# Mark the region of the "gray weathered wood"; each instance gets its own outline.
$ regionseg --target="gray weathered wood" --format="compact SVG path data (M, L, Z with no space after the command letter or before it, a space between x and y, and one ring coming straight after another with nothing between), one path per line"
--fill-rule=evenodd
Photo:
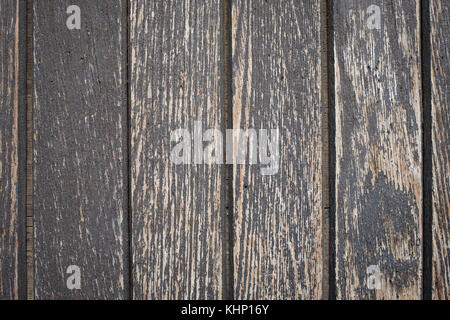
M322 132L321 31L320 1L232 1L233 77L233 125L235 129L279 129L280 143L280 168L274 175L262 175L261 168L267 166L258 164L248 165L248 156L246 165L235 165L233 177L234 216L234 294L236 299L318 299L322 297L322 275L323 271L322 254ZM235 145L234 157L242 147Z
M24 217L23 179L24 167L19 167L25 163L20 160L24 153L24 147L21 138L20 130L23 130L25 106L23 96L25 87L23 58L25 50L22 31L24 27L24 2L17 0L5 0L0 2L0 147L0 300L21 298L25 283L21 281L25 272L24 239L25 222Z
M334 40L335 60L336 166L336 292L338 299L419 299L421 295L422 263L422 191L421 118L420 9L419 0L351 0L347 1L336 1L333 9L335 32ZM369 29L367 9L372 4L381 8L381 30ZM367 269L371 265L379 267L381 289L369 289Z
M34 12L34 199L35 295L37 299L121 299L127 297L128 277L126 253L127 241L127 185L124 179L126 168L126 93L124 79L124 65L126 50L123 45L123 12L122 1L106 1L40 0L33 2ZM81 10L81 30L68 30L66 25L68 5L78 5ZM81 268L81 289L69 290L66 285L67 277L66 270L71 264Z
M130 39L131 61L130 69L131 133L131 201L132 207L133 285L134 299L209 299L222 297L222 254L221 183L220 167L216 165L175 164L170 160L171 150L177 142L170 142L170 132L184 127L193 135L194 121L202 121L204 130L211 128L220 129L222 122L220 80L221 58L221 1L195 1L132 0L130 10Z
M433 145L433 258L433 298L445 300L450 299L450 161L449 157L450 133L450 112L449 108L450 102L449 87L450 75L449 37L450 31L449 27L450 15L449 1L443 0L430 0L431 58L432 133Z

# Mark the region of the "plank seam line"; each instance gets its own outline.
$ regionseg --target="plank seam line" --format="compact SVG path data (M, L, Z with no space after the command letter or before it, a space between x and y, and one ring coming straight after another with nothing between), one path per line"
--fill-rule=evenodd
M328 122L328 74L327 70L328 66L327 23L327 0L322 0L320 6L320 11L321 55L321 72L323 76L321 82L322 87L321 96L321 112L322 158L322 207L321 211L322 219L322 287L322 299L329 299L329 195L329 167Z
M222 171L222 176L226 182L222 184L221 197L223 205L221 205L222 211L223 226L222 231L223 250L222 255L223 266L222 277L222 295L224 299L229 300L234 299L234 294L233 237L233 213L234 208L233 197L233 164L224 164ZM224 119L223 124L223 132L233 128L232 73L232 0L223 0L222 7L222 21L221 25L222 33L221 39L222 55L224 61L222 64L222 91ZM224 158L227 159L226 142L223 147Z
M25 0L26 40L26 106L25 110L26 114L26 181L26 222L25 226L26 232L26 249L27 253L26 260L26 300L35 300L34 275L34 223L33 174L33 87L34 78L33 71L34 62L33 57L33 0Z
M18 194L17 198L18 202L18 255L17 259L18 263L18 288L17 297L21 300L26 299L27 293L27 253L26 206L27 168L27 99L26 95L27 91L27 81L28 77L27 72L27 6L26 0L22 0L17 2L19 12L18 16L19 32L19 52L16 52L19 58L19 63L17 71L19 79L18 94L18 148L18 179L17 190Z
M124 174L124 178L127 189L127 225L126 227L128 236L127 238L128 242L125 254L128 262L128 300L133 300L133 270L132 225L132 213L131 182L132 184L131 175L131 101L130 97L131 91L130 92L131 79L130 56L131 52L130 47L130 18L131 20L130 10L131 6L129 0L123 0L123 7L124 15L123 19L124 47L126 52L125 63L125 67L126 71L124 77L125 77L126 91L126 138L125 136L126 143L125 147L126 165L126 174Z
M335 77L334 73L335 67L334 44L334 19L333 15L334 5L334 0L328 0L327 3L326 13L327 25L327 83L328 117L329 156L329 179L328 183L329 189L329 270L329 300L336 300L336 221L336 202L335 198L336 160L335 137L336 130L335 115Z
M420 19L421 58L422 98L422 157L423 161L422 176L422 220L423 235L422 270L423 273L422 278L422 299L427 300L432 300L432 249L432 189L432 140L431 125L432 121L431 108L431 53L430 30L430 17L429 0L421 0Z

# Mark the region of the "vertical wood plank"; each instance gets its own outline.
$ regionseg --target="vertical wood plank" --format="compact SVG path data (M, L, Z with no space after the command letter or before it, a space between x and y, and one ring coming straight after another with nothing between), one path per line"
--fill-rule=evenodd
M450 81L449 46L448 39L450 31L449 26L450 17L449 2L444 0L430 0L431 58L432 133L433 145L433 231L433 299L439 299L446 300L450 298L450 161L449 157L450 133L450 112L449 108L450 98L448 86Z
M420 7L419 1L393 0L350 0L346 1L335 1L333 12L335 25L334 45L335 49L336 175L336 285L337 299L417 299L421 298L422 260L422 187L421 120ZM369 29L368 24L373 25L369 19L375 11L366 12L371 4L380 7L381 19L380 29Z
M175 164L170 157L172 148L177 142L170 140L171 132L183 128L189 130L193 139L194 121L202 121L203 130L211 128L221 129L222 121L220 84L221 56L221 1L182 0L170 1L131 0L130 13L131 77L130 93L131 109L131 168L133 272L134 299L218 299L222 297L222 259L221 178L219 166L200 164Z
M322 129L321 34L320 1L267 1L251 0L247 1L232 1L233 75L233 128L238 129L279 129L280 143L280 169L273 175L262 175L261 170L265 165L250 165L248 156L245 164L235 165L233 177L234 217L234 291L236 299L318 299L322 297L322 142L321 133ZM235 160L238 149L243 148L235 144L234 153Z
M122 38L123 10L122 1L104 1L42 0L33 2L34 10L34 181L35 299L126 299L128 287L128 276L126 255L127 237L127 201L124 174L126 170L126 156L124 152L126 144L126 88L123 79L125 51ZM81 8L81 30L69 30L66 26L66 20L70 15L66 11L70 4ZM68 290L67 284L67 268L72 265L79 266L81 273L81 289Z
M24 89L24 46L22 30L24 30L24 2L17 0L5 0L0 3L0 300L18 299L23 297L25 287L22 281L25 269L24 260L24 230L25 226L24 213L24 205L22 177L24 168L19 167L25 163L20 160L24 155L24 146L20 130L23 130L25 105L23 97Z

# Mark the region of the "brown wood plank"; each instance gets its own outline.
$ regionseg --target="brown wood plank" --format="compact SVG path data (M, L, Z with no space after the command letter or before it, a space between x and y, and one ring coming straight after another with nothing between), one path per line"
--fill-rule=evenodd
M33 0L34 16L34 147L34 203L35 299L122 299L128 296L128 262L126 258L127 236L127 185L124 178L126 171L126 94L124 66L126 49L123 45L123 14L122 1L105 1ZM78 5L81 11L81 29L69 30L65 24L70 15L65 12L70 5ZM68 270L71 265L80 267L80 289L67 286L67 281L76 286L77 282L72 277L76 269Z
M131 82L130 86L131 116L131 183L133 267L133 293L135 299L217 299L222 297L222 249L221 188L222 180L219 166L200 164L176 164L170 159L172 148L177 144L169 138L174 130L185 128L193 135L194 121L202 121L203 130L211 128L221 129L222 121L220 85L221 75L221 1L195 1L132 0L130 10Z
M449 300L450 296L450 161L449 157L450 133L450 98L448 86L450 81L449 46L448 40L450 32L449 24L450 18L450 9L449 2L445 0L430 0L431 66L432 126L433 156L433 232L433 267L432 271L433 277L433 299Z
M24 160L25 153L23 135L19 132L23 131L25 103L23 98L25 86L24 77L24 26L24 2L17 0L6 0L0 2L0 300L9 299L18 299L24 297L25 289L24 275L25 269L25 251L24 243L25 217L23 191L24 183Z
M337 299L417 299L421 298L422 262L422 188L420 25L420 1L389 0L349 0L335 2L333 10L334 17L336 156L336 292ZM380 29L369 29L374 11L366 12L371 4L380 7L381 19Z
M322 251L322 113L321 6L320 1L232 1L233 81L233 128L238 129L279 129L280 159L279 169L272 175L263 175L261 169L267 166L259 163L250 165L247 152L246 164L235 164L233 178L234 216L234 299L318 299L322 297L322 276L323 272ZM235 143L234 156L236 162L237 152L244 148Z

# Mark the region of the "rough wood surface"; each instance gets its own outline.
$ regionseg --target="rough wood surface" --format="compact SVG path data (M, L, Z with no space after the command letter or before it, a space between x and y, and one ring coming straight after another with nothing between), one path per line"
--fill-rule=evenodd
M235 129L279 129L280 143L280 168L274 175L262 175L260 164L249 165L247 156L247 165L234 165L233 184L234 210L234 299L318 299L322 297L322 145L321 50L320 1L232 1L233 125ZM234 146L234 157L241 147Z
M22 53L20 51L24 49L20 34L23 16L22 11L24 2L16 0L6 0L0 2L0 300L7 299L18 299L21 293L20 283L24 260L24 250L24 222L23 199L20 187L20 182L21 171L19 157L24 150L21 145L19 130L21 131L20 122L23 117L24 100L22 99L24 86Z
M450 71L449 38L450 30L449 26L450 14L449 1L443 0L430 0L431 62L432 129L433 149L433 233L433 298L445 300L450 299L450 161L449 157L450 133L450 96L449 91Z
M126 50L122 44L123 9L121 1L69 1L33 0L34 12L34 197L35 299L121 299L127 297L128 277L126 254L127 240L126 228L127 224L127 186L124 179L126 168L126 156L124 152L126 144L126 116L125 89L123 64ZM69 30L66 26L66 21L69 16L66 12L69 5L78 5L81 10L81 30ZM65 283L70 274L65 272L71 264L81 268L81 289L69 290Z
M422 261L422 205L421 102L420 47L420 5L418 0L411 1L399 0L350 0L346 1L336 1L333 9L335 28L334 45L335 49L336 179L336 292L338 299L419 299L421 295ZM367 10L372 4L381 8L381 30L369 29L367 23L368 17ZM369 289L368 266L377 266L380 271L380 289Z
M194 1L132 0L130 10L130 37L131 63L130 67L131 137L131 153L130 157L131 177L133 283L134 299L210 299L222 297L222 259L221 178L219 166L200 164L175 164L170 160L171 151L177 141L170 142L170 132L184 127L193 135L194 121L202 121L203 130L211 128L221 129L222 122L220 85L221 51L221 1Z

